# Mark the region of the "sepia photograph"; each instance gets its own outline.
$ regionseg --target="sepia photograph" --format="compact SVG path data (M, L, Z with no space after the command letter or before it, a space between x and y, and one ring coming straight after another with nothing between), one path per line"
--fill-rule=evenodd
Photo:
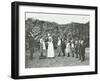
M90 41L89 43L90 37L89 33L90 25L90 16L87 14L71 14L57 13L53 13L35 12L25 12L25 68L33 68L50 67L75 66L88 66L90 61Z

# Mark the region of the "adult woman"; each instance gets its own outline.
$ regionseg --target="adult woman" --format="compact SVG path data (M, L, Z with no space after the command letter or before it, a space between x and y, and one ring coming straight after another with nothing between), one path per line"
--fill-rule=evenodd
M52 42L53 40L51 36L50 35L49 33L48 36L48 44L47 57L49 58L53 58L55 56L54 53L54 47Z

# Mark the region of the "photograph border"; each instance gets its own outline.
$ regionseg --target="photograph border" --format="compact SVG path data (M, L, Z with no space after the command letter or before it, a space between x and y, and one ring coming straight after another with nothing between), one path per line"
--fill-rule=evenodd
M57 4L41 3L21 2L12 2L11 7L11 78L16 79L21 79L32 78L36 78L51 77L66 76L78 75L82 75L97 74L98 72L98 61L97 63L98 59L98 55L97 54L98 48L97 44L98 46L98 40L97 42L98 38L96 37L98 37L97 33L99 32L97 32L98 28L97 26L98 22L97 19L98 15L97 17L98 13L98 8L95 6L89 6L73 5ZM19 7L20 5L29 6L35 6L50 7L65 8L81 9L84 9L95 10L95 71L83 72L67 73L51 74L35 75L30 75L20 76L19 73Z

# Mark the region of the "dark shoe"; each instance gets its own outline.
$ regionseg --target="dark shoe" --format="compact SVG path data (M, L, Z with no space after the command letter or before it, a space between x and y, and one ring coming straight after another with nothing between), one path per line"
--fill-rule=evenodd
M43 56L38 57L41 59L45 59L47 57Z
M67 57L71 57L70 56L69 52Z
M65 56L65 55L66 54L62 55Z

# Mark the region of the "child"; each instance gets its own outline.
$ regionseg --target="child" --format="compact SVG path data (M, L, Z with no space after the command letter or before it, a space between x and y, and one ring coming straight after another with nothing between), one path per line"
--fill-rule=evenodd
M46 49L45 44L45 42L42 37L40 40L40 50L41 54L40 58L45 58L45 55L44 54Z
M66 47L65 51L68 57L70 56L71 49L70 48L70 43L68 39L66 42Z

